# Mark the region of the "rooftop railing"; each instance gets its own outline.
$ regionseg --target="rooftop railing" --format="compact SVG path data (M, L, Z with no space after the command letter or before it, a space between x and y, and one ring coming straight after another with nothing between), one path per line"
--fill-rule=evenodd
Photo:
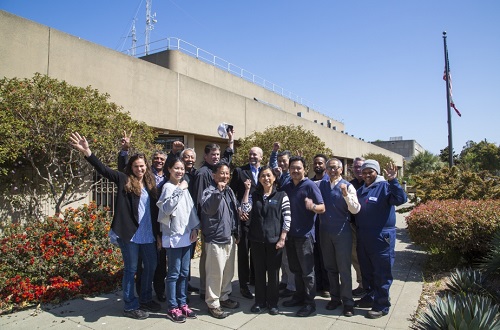
M170 37L151 42L149 45L149 51L147 55L145 51L141 52L136 51L145 49L145 45L137 46L135 48L135 53L132 48L124 52L130 55L134 53L137 58L165 50L178 50L186 54L194 57L202 61L215 66L232 74L262 87L279 95L317 111L319 110L316 104L295 94L272 82L232 63L179 38L174 37Z

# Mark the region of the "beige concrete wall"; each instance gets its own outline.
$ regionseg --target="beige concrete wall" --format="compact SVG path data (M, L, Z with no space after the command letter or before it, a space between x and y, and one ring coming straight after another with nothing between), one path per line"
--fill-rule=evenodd
M190 144L195 144L199 161L203 158L203 145L209 141L219 142L224 147L224 141L217 136L216 127L223 121L235 125L236 138L243 137L272 125L300 125L318 135L338 157L352 158L368 152L382 153L394 159L402 167L402 156L341 133L344 128L343 124L332 119L332 125L337 126L338 132L318 124L327 121L328 117L220 69L177 51L153 55L158 63L168 68L126 55L7 13L0 10L0 76L25 78L32 77L35 72L46 73L55 78L64 80L73 85L85 87L89 85L111 95L111 100L122 106L134 119L144 121L149 125L172 133L185 135ZM254 98L276 105L279 109L257 102ZM303 118L297 117L297 112L302 112Z

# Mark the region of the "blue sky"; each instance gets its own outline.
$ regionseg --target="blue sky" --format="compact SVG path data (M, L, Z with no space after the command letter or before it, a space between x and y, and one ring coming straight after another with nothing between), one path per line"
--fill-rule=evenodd
M448 144L445 83L442 79L444 64L442 31L446 31L453 84L453 98L463 117L452 114L454 150L459 153L468 140L499 143L500 104L497 99L500 88L500 1L496 0L413 0L336 0L301 1L292 0L212 1L153 0L152 11L156 13L157 22L151 34L151 41L172 37L180 38L276 84L316 104L319 111L345 123L347 132L366 141L385 140L397 136L416 140L426 149L436 154ZM135 16L139 46L144 43L146 0L68 1L0 0L0 9L116 50L124 51L132 45L127 37Z

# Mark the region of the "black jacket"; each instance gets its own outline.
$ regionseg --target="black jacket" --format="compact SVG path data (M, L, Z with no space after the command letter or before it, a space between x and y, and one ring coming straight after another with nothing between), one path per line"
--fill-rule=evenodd
M255 241L265 243L275 243L279 240L282 230L284 220L282 214L282 205L283 199L286 193L282 191L278 191L274 188L273 192L270 194L264 202L262 190L256 190L252 195L252 208L249 221L247 221L249 226L248 239L251 241Z
M113 170L106 166L92 153L86 160L103 176L116 184L118 188L115 204L115 210L111 227L116 234L122 239L127 242L132 238L139 226L138 219L139 218L138 209L140 198L141 197L131 192L127 193L124 188L128 179L127 175L119 171ZM159 232L159 224L157 221L158 216L157 197L150 195L150 201L151 219L155 240Z
M230 185L231 188L234 192L238 201L240 204L246 189L244 183L247 179L251 179L251 183L250 194L251 194L255 191L257 186L253 179L253 175L251 169L250 164L247 164L240 167L235 168L232 175ZM249 223L241 221L241 225L243 226L243 230L247 230L248 224Z

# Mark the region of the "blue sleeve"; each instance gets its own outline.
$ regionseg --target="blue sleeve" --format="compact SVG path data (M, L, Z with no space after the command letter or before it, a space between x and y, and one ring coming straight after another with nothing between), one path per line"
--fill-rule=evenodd
M315 204L324 204L324 203L321 192L318 186L312 181L310 182L313 183L309 186L311 186L311 193L312 197L311 198Z
M396 206L401 205L407 202L407 196L405 192L399 183L397 179L393 179L392 181L388 181L388 186L387 184L388 189L387 194L388 192L388 204Z
M271 169L278 167L277 158L277 154L279 153L272 151L269 160L269 167L271 167Z

